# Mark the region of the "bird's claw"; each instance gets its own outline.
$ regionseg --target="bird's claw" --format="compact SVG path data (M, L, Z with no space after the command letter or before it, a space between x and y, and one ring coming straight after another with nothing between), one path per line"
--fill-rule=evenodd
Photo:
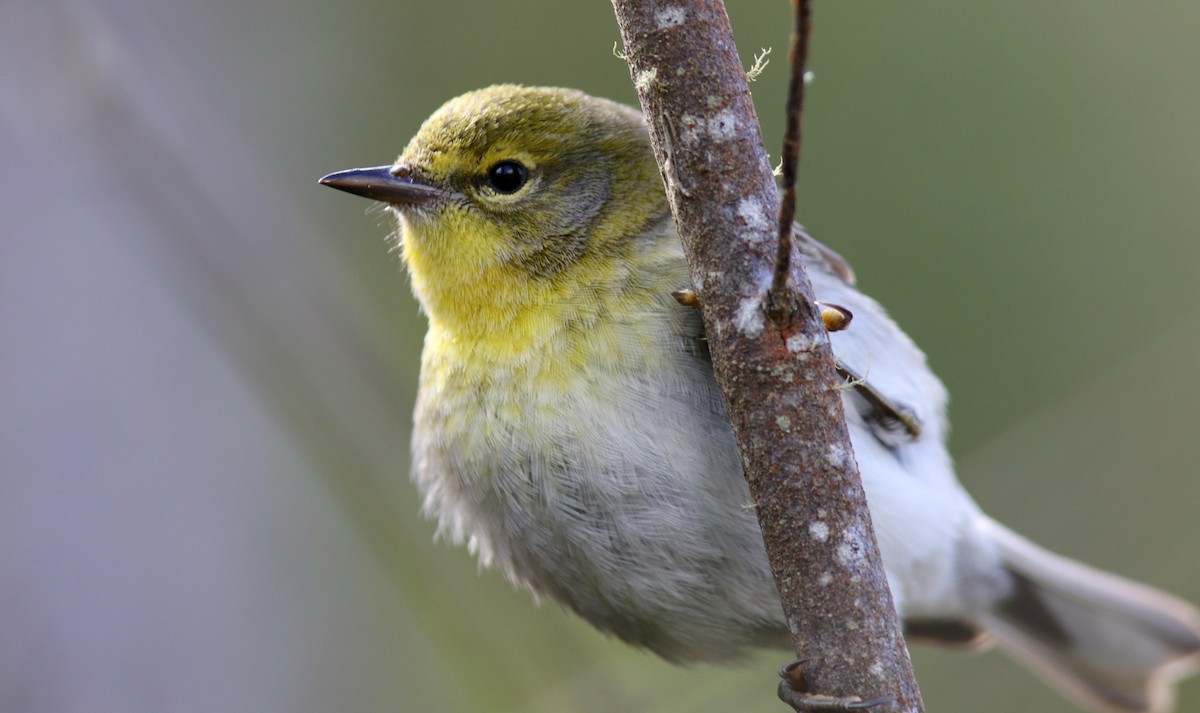
M781 700L789 705L798 713L818 713L855 711L864 710L895 702L896 696L886 695L864 700L857 696L837 697L813 693L806 690L808 686L801 667L805 660L797 660L780 669L781 681L778 688L778 695Z

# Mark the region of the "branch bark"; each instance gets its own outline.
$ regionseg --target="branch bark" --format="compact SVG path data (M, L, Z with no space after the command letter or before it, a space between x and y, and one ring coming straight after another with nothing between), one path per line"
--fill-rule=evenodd
M702 309L716 376L728 407L777 584L809 692L837 697L895 696L893 704L873 709L913 712L924 710L885 577L848 435L829 341L802 265L793 253L788 273L791 288L782 297L787 303L767 306L776 255L779 198L726 12L721 0L613 0L630 69L647 122Z

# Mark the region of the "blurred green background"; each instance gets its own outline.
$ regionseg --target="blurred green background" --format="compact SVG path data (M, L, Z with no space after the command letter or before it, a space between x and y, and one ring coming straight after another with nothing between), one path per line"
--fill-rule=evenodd
M0 711L10 712L647 711L776 711L774 671L787 655L770 651L740 667L680 669L601 637L551 604L538 607L460 549L435 544L407 475L407 433L423 326L395 255L385 247L385 215L315 182L330 170L390 162L429 112L457 93L499 81L566 85L632 103L627 69L611 52L618 33L607 2L183 2L179 0L5 0L0 7ZM990 513L1047 546L1200 601L1198 557L1200 265L1199 5L1192 0L1016 3L818 3L801 185L801 220L854 263L862 287L882 301L925 350L953 394L953 449L966 485ZM1068 712L1074 708L1003 657L916 650L916 665L929 710ZM730 8L744 62L765 46L775 61L753 88L772 154L780 146L789 14L787 2L734 2ZM1200 710L1200 681L1183 686L1179 710Z

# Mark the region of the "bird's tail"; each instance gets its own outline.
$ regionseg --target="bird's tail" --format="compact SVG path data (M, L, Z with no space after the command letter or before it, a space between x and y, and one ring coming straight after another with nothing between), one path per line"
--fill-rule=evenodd
M1011 594L977 622L995 636L1001 646L1033 670L1089 708L1104 711L1151 713L1168 710L1173 702L1173 680L1192 671L1200 661L1200 618L1190 605L1167 594L1045 551L992 520L987 525L1015 582Z

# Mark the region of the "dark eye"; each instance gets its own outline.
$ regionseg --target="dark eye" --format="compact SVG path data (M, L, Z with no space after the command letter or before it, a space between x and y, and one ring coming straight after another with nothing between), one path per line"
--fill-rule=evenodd
M500 194L513 194L522 187L528 179L528 170L519 162L512 160L505 160L496 163L489 168L486 175L487 183Z

